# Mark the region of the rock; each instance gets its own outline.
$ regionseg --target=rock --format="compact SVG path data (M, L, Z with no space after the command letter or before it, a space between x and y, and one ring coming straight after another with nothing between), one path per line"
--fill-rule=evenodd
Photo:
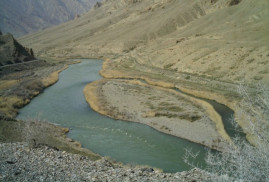
M74 19L76 20L76 19L80 18L80 15L78 14L76 14Z
M4 35L0 34L0 66L3 65L12 64L30 61L35 59L33 50L30 48L26 48L17 42L11 34L6 34Z
M121 181L184 181L209 181L208 174L199 169L194 169L190 171L174 173L174 174L159 172L155 172L153 168L141 167L130 167L115 163L106 158L95 161L91 160L87 157L75 154L71 154L64 151L60 151L46 146L39 146L30 150L29 149L29 144L25 143L0 143L0 181L115 181L113 182Z
M18 175L22 173L19 171L16 171L14 174L14 175Z
M96 5L95 3L94 8L95 10L101 7L102 5L102 3L100 2L96 2Z
M240 0L231 0L229 4L229 6L233 6L238 4L242 1Z
M144 172L154 172L154 169L152 168L142 168L141 171Z
M9 164L15 164L17 162L15 161L9 160L5 161Z

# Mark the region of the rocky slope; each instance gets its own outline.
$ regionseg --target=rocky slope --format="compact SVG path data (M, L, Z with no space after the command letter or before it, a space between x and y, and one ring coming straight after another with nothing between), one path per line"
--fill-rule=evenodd
M16 143L10 144L0 144L0 181L116 181L180 181L185 182L198 181L206 181L210 180L210 176L206 173L198 169L194 169L188 172L184 172L172 174L165 173L146 167L130 167L111 162L110 160L103 158L97 161L93 161L86 157L78 155L74 155L61 151L56 150L46 146L40 146L36 148L30 148L28 144L24 143Z
M33 50L28 48L24 47L16 41L12 35L10 34L2 35L0 32L0 66L17 63L25 62L30 61L35 59Z
M74 19L78 15L82 14L88 11L97 1L97 0L43 0L4 0L0 2L0 26L3 32L9 32L16 36L19 36L35 31L65 22Z

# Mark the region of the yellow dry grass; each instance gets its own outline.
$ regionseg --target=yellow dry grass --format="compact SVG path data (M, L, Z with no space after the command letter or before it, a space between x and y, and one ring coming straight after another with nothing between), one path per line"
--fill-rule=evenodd
M18 83L20 81L18 80L0 80L0 90L4 89L9 88Z
M102 106L99 98L100 98L99 94L98 89L102 83L104 81L100 80L98 80L93 82L92 82L86 85L83 91L84 95L85 98L88 104L90 105L93 110L101 114L108 116L110 116L108 112L105 110L104 110Z
M59 73L68 68L68 65L65 65L63 68L50 74L48 77L42 79L42 82L45 87L48 87L52 85L58 81L59 79Z
M170 90L164 89L162 88L172 88L170 87L165 87L170 84L168 83L162 84L165 82L158 82L152 81L147 83L154 85L155 86L159 86L161 90L162 89L175 94L175 95L179 95L184 98L190 101L195 104L197 104L206 110L206 111L210 118L215 124L218 132L222 138L229 142L232 142L229 136L226 132L224 128L223 122L220 115L216 112L212 105L211 105L205 101L193 97L187 96L189 95L182 94L174 90ZM132 82L136 84L138 83L136 82ZM141 85L141 82L140 83Z
M183 94L171 89L163 88L165 87L160 87L162 84L162 82L158 83L159 82L151 82L155 85L153 86L149 85L137 80L122 80L122 82L126 82L135 85L151 87L154 90L159 89L169 93L173 93L174 95L178 95L190 101L195 105L197 105L204 109L209 117L215 124L216 129L220 136L226 141L232 143L232 141L226 132L221 118L220 116L215 110L212 105L211 105L205 101L200 100L196 98ZM84 95L87 102L91 107L92 109L101 114L105 115L109 117L113 117L114 119L122 119L122 116L118 115L116 116L117 118L112 114L110 109L104 109L108 106L102 104L108 104L102 102L100 97L104 97L100 94L99 90L102 86L107 80L103 79L105 80L100 80L87 84L85 88L84 89ZM168 131L164 131L157 128L157 130L159 130L162 132L167 132ZM133 120L129 120L127 121L131 121ZM148 125L152 126L150 124L150 123ZM155 114L154 112L151 113Z
M20 97L15 96L3 97L1 95L0 100L0 112L4 114L6 116L11 118L15 117L17 113L17 109L15 108L19 108L28 103L29 103L29 100L26 99L26 100Z
M17 113L17 109L22 107L30 102L30 100L28 100L33 98L26 99L22 97L19 97L15 95L11 95L6 97L0 96L0 112L4 115L8 117L12 118L16 117ZM57 82L59 78L59 73L64 70L68 68L68 65L65 65L63 68L52 73L47 77L42 79L42 82L45 87L48 87ZM15 85L20 81L17 80L1 80L0 83L0 89L7 89ZM33 89L32 94L34 97L40 93L39 91L34 91ZM79 61L77 61L73 63L79 63Z

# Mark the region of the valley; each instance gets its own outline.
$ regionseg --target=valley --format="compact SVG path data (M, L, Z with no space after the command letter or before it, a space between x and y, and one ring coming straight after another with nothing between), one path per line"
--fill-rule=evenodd
M4 104L0 105L1 117L15 118L19 109L25 110L29 107L28 111L32 117L42 111L52 118L43 118L64 127L73 128L68 135L73 139L64 138L65 144L76 151L84 150L81 145L91 150L91 144L100 140L111 141L106 144L99 144L105 147L112 146L103 151L113 151L113 143L127 138L115 139L105 139L98 134L100 138L87 140L86 133L114 133L111 131L123 131L128 130L127 135L133 137L129 132L133 130L157 133L149 137L157 140L165 146L166 142L157 137L162 136L189 140L193 145L204 146L219 151L223 155L243 148L237 148L239 140L250 149L255 146L265 154L261 161L265 161L268 152L268 101L267 97L269 84L269 4L267 0L198 0L105 0L96 4L93 9L71 21L26 35L17 39L21 44L32 49L36 58L43 60L36 65L17 70L11 70L1 76L1 98ZM68 75L68 71L85 64L84 59L94 59L103 60L98 70L90 71L94 66L88 69L82 66L87 73L83 74L78 70L70 73L69 81L78 77L84 80L80 85L78 79L76 84L80 86L80 98L76 96L65 96L76 99L71 101L75 105L69 111L57 111L58 108L63 108L69 104L62 101L57 101L61 106L55 106L49 104L43 108L47 100L55 100L52 98L46 99L39 105L34 105L36 101L45 96L48 90L56 88L63 83L58 80L58 74L71 65L62 75ZM89 131L87 130L95 125L86 126L92 117L102 125L104 120L108 120L108 126L102 126L102 132L95 128ZM76 113L85 112L85 118L81 125L67 124L72 117L72 122L76 121ZM132 129L121 129L118 120ZM232 125L239 125L232 132L227 130ZM94 71L98 76L98 80L90 78ZM67 91L54 91L63 97ZM71 84L66 90L70 91L77 87ZM175 148L174 139L169 140L170 145ZM130 149L139 153L137 148L145 148L140 146ZM159 163L166 164L166 159L162 160L160 156ZM82 105L75 106L79 100L84 104L82 110ZM63 120L59 123L55 122L60 118L62 112ZM90 156L96 157L92 152L85 149ZM172 172L178 171L178 168L166 170ZM247 139L237 139L237 134ZM175 151L179 151L185 147L180 146ZM89 110L94 116L86 115ZM99 151L93 151L99 154L106 155ZM44 91L44 88L56 84ZM98 120L96 116L106 118ZM218 173L214 168L211 172ZM70 65L82 61L80 64ZM145 165L155 166L150 163ZM232 179L238 179L236 175ZM149 157L141 160L146 161ZM244 132L239 134L235 132ZM155 157L154 161L158 163Z

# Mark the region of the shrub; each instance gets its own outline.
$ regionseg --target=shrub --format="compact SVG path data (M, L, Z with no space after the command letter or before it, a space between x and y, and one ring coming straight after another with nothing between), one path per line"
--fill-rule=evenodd
M238 90L243 99L240 103L240 108L244 108L240 110L239 116L241 116L249 123L248 128L244 128L244 131L255 137L255 146L251 144L243 138L237 137L233 138L234 144L230 144L223 152L216 152L208 151L206 159L207 166L205 170L210 173L211 179L213 181L269 181L269 109L269 88L260 85L258 89L259 93L255 92L255 94L249 94L244 87L240 86ZM185 162L189 163L189 158L194 158L198 155L192 154L190 150L187 150L185 157ZM196 165L190 164L194 167Z

